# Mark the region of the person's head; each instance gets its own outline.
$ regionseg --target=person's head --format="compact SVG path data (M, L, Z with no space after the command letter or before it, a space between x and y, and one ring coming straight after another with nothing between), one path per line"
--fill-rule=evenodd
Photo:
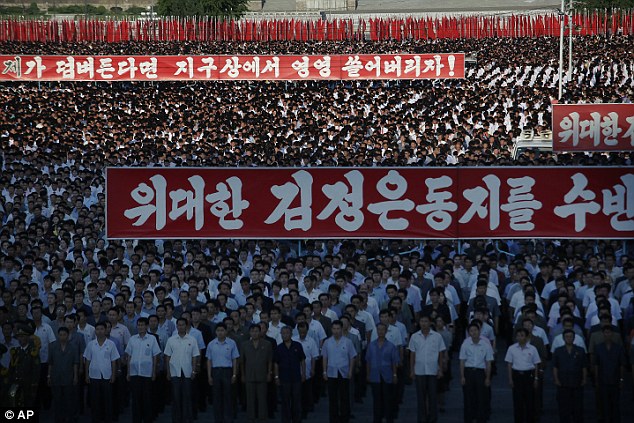
M473 322L469 324L468 329L468 333L474 342L477 342L480 338L480 327L477 323Z
M283 326L281 330L281 335L282 341L286 343L291 341L292 334L292 330L290 326Z
M218 323L215 330L217 338L221 341L224 341L226 337L227 333L227 328L225 323Z
M516 340L519 344L523 345L526 343L528 336L528 331L524 328L519 328L516 332Z
M68 328L62 326L58 328L58 340L63 344L67 342L69 338L69 332Z
M25 329L27 328L18 328L16 335L16 337L20 345L20 346L24 347L28 344L29 340L31 334Z
M563 332L563 339L566 345L570 346L573 345L574 340L575 338L575 334L574 330L570 329L565 329Z
M138 334L142 337L147 333L147 329L149 324L148 318L142 317L137 320L137 330Z
M188 324L187 320L183 318L179 318L176 325L177 329L178 335L182 337L183 336L187 333Z
M71 314L67 316L66 316L64 320L64 325L68 328L71 333L75 330L77 321L76 315L75 314Z
M377 327L377 335L379 339L384 339L387 333L388 326L384 323L382 322L378 324L377 323L376 329Z
M95 326L95 334L98 339L102 339L105 338L106 334L106 323L104 322L97 322Z
M332 335L337 339L338 339L342 336L343 330L343 325L341 321L339 320L334 320L331 325Z
M308 332L308 324L304 321L302 321L297 323L297 330L299 335L301 339L303 339L307 336Z
M249 328L249 333L252 340L256 340L260 339L262 330L261 331L261 327L257 324L252 324Z
M418 321L420 329L424 332L428 332L431 328L431 318L427 315L421 315Z
M605 325L607 326L603 326L602 331L604 338L604 339L607 344L611 344L613 341L613 333L614 335L613 329L611 325Z

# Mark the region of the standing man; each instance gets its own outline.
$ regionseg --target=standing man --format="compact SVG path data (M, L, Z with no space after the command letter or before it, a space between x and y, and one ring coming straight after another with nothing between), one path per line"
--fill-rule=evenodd
M487 419L488 389L490 387L491 375L491 368L493 360L493 351L489 341L480 337L480 328L477 323L473 322L468 327L468 332L469 336L462 344L459 355L460 365L461 383L463 387L464 403L464 421L472 423L475 418L478 423L486 423Z
M313 411L313 404L312 379L315 375L315 363L318 356L319 358L319 348L312 337L308 336L308 324L304 321L297 323L298 336L294 337L293 339L301 344L305 355L305 362L306 366L305 375L305 380L302 384L301 399L302 397L302 418L306 418L309 411ZM297 315L302 316L303 314Z
M90 404L93 423L101 422L108 423L112 422L112 413L113 405L112 388L115 382L116 376L117 361L120 357L114 342L106 338L106 324L103 322L98 322L95 326L96 339L92 341L87 345L84 353L85 363L86 384L89 385Z
M233 340L227 337L227 331L225 323L219 323L216 327L216 338L209 343L206 350L208 383L213 387L214 413L215 423L233 423L233 416L231 392L231 384L235 383L237 379L237 359L240 357L237 346Z
M553 366L554 382L557 387L557 400L559 408L559 413L560 423L583 423L583 388L586 383L587 374L586 361L586 354L582 347L574 345L575 335L573 329L566 329L563 334L565 345L556 349L553 354Z
M75 409L77 406L78 395L79 369L80 362L79 357L79 348L77 344L71 344L68 342L69 336L69 329L61 326L58 330L58 340L51 344L48 357L49 361L47 379L48 384L52 389L54 416L55 423L76 423L76 416Z
M302 412L301 405L301 398L302 384L306 379L305 356L301 343L291 340L292 334L292 330L290 326L286 326L281 329L282 343L277 346L274 357L275 365L275 380L277 385L281 387L282 415L282 423L300 423Z
M31 312L35 326L35 334L40 340L40 349L39 353L40 359L40 381L38 387L37 403L39 408L46 410L50 409L51 401L51 391L46 379L48 373L49 349L49 345L55 342L56 338L52 328L42 320L42 309L39 305L31 307Z
M192 336L187 334L187 328L188 324L186 319L179 318L176 325L177 329L177 334L169 338L167 341L164 353L167 380L171 381L172 395L172 421L175 423L192 423L191 393L192 387L192 380L196 375L200 368L200 352L197 342Z
M29 325L25 324L19 324L17 330L16 336L19 344L9 349L10 360L8 371L8 378L9 382L8 386L17 385L18 389L15 397L12 397L13 407L28 408L34 408L38 389L40 367L39 350L34 342L31 338L33 333Z
M410 376L415 382L417 394L418 410L417 419L418 423L428 422L433 423L437 422L437 379L442 378L443 374L442 369L443 357L443 353L446 349L442 336L431 330L431 321L429 315L420 315L419 322L420 331L416 332L411 336L408 348L410 352Z
M388 331L388 326L384 323L379 323L376 327L377 339L372 341L367 347L366 356L366 370L367 380L371 385L374 403L373 408L374 423L381 423L384 417L388 423L394 422L396 408L394 392L397 381L397 368L400 362L400 353L396 346L385 338Z
M614 335L611 324L602 328L604 338L604 342L596 346L593 356L594 374L597 387L596 393L601 399L600 403L602 407L601 413L598 415L602 416L605 422L620 423L620 392L624 382L625 354L623 346L614 342L614 337L619 335Z
M127 358L127 379L130 384L132 396L132 415L134 423L151 423L153 420L152 403L152 389L153 383L156 379L157 359L161 352L160 348L155 337L147 333L148 325L148 319L144 317L140 317L136 323L136 328L137 334L131 337L125 351Z
M250 339L243 342L241 350L242 352L241 360L242 378L245 382L246 388L247 413L249 422L253 422L257 420L264 421L268 418L267 399L267 385L271 380L272 371L273 349L271 343L261 339L261 329L259 325L254 324L249 328Z
M527 342L528 338L528 331L524 328L519 328L516 333L516 338L517 342L508 348L505 360L508 366L508 371L509 383L513 391L514 417L516 423L535 423L535 395L539 380L538 366L541 362L537 349L532 345Z
M329 402L329 419L330 423L348 423L350 418L350 392L349 388L350 380L353 376L354 362L356 355L355 347L350 339L343 336L343 326L341 321L337 320L332 322L332 336L325 341L322 348L322 353L324 366L323 379L327 381Z

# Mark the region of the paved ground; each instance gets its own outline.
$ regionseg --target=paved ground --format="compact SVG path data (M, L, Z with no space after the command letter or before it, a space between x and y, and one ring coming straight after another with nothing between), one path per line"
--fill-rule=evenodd
M492 414L490 423L508 423L513 421L513 411L511 391L508 387L506 369L502 361L504 357L497 356L499 373L493 380L492 395ZM451 383L450 390L447 394L446 412L439 415L439 423L454 423L463 422L463 403L462 394L458 379L454 377ZM558 422L554 384L552 382L552 373L550 367L546 371L546 381L544 391L544 411L540 423ZM417 407L414 385L406 386L404 400L398 421L404 423L415 423ZM623 423L634 423L634 401L632 390L631 374L628 373L625 387L621 394L621 411ZM369 392L363 404L356 404L352 411L354 415L353 423L368 423L372 421L372 399ZM583 406L587 422L596 422L594 389L586 386ZM318 404L315 412L309 416L305 423L326 423L328 419L327 397ZM197 422L202 423L213 422L213 412L210 406L207 412L200 415ZM159 418L158 423L166 423L171 422L169 410ZM119 419L120 423L132 422L129 410ZM459 375L457 359L453 359L453 375ZM240 413L236 423L246 422L246 414ZM42 421L49 422L53 420L49 416L45 416ZM84 417L81 422L88 422L90 418ZM281 420L278 413L274 421Z

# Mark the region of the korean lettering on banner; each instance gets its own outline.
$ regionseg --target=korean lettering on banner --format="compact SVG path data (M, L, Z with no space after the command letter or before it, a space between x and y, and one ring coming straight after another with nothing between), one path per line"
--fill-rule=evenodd
M610 187L601 190L602 202L599 202L599 195L588 188L588 179L583 173L579 172L571 176L572 186L564 198L564 204L554 208L554 214L564 219L572 216L574 220L574 228L576 232L582 232L587 227L587 215L595 215L601 212L610 218L610 225L614 230L624 232L634 232L634 174L621 175L620 182Z
M156 172L131 186L130 199L122 213L129 225L138 228L151 225L158 235L173 222L187 221L195 231L208 229L212 218L222 230L248 236L255 230L280 237L289 234L319 236L322 231L348 236L373 234L394 237L425 233L439 238L467 236L476 237L552 235L567 236L586 233L589 229L594 233L627 234L634 234L634 172L619 172L606 178L601 174L581 169L567 170L556 190L546 186L552 179L552 169L527 172L525 168L511 170L490 171L463 169L417 176L418 172L407 169L363 170L330 169L278 171L273 182L267 185L266 169L258 179L239 173L229 177L207 177L200 171L193 171L173 186L163 172ZM459 172L478 172L478 178L457 178Z
M240 218L242 212L250 206L249 201L242 199L242 181L236 177L230 177L226 181L217 183L215 192L205 196L205 181L201 176L195 175L188 178L191 189L179 189L167 192L167 181L164 176L156 174L150 178L151 186L144 182L139 184L131 193L132 198L139 206L125 210L124 214L127 219L134 220L132 226L140 226L146 223L151 216L155 216L155 228L158 232L165 227L168 219L175 220L184 215L187 221L194 220L195 230L201 230L205 222L205 205L210 204L210 213L218 218L220 227L229 230L236 230L242 228L244 223ZM169 196L171 203L167 200Z
M634 149L634 105L628 104L585 104L581 105L554 105L553 110L554 144L552 148L556 151L591 151L614 150L625 150Z
M379 78L394 79L441 78L464 75L464 56L460 54L406 54L356 55L346 55L300 56L296 55L256 56L237 55L229 56L0 56L3 66L0 75L0 80L103 81L156 80L280 80L325 79L375 79Z

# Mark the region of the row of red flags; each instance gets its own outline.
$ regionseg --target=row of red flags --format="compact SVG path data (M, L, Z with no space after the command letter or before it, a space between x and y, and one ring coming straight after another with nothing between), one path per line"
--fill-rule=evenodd
M271 20L243 20L235 21L193 18L168 18L153 20L104 20L90 19L68 20L0 20L0 41L47 42L100 41L106 42L145 41L278 41L285 40L312 41L362 39L381 40L510 37L558 36L562 24L567 35L571 27L576 35L607 35L621 33L628 35L634 34L634 12L627 12L601 13L578 13L569 18L556 15L462 16L427 18L391 18L361 19L355 22L351 19L317 20L297 20L293 19Z

